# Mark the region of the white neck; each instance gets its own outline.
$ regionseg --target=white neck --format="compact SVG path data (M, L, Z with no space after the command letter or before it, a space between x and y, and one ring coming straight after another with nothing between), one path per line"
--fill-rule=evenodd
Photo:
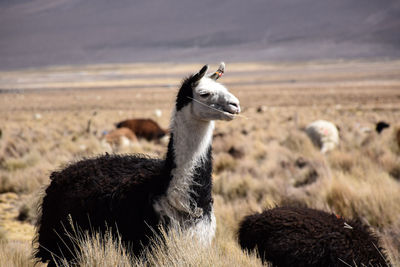
M171 122L171 136L173 139L173 151L175 168L171 169L171 179L166 194L157 201L154 205L155 210L172 221L172 224L181 225L182 221L182 213L195 217L201 217L203 214L203 210L194 206L190 196L190 191L191 187L194 183L193 178L193 174L195 167L200 165L202 161L206 159L208 150L212 142L212 135L214 127L214 122L198 120L193 118L189 105L183 108L178 112L174 111Z
M212 137L214 126L214 121L204 121L193 118L190 108L190 106L182 108L179 112L175 112L171 122L171 132L174 139L173 147L175 158L176 169L171 170L172 181L171 179L167 193L167 197L171 205L172 205L179 210L186 212L190 211L190 198L189 194L190 187L193 183L192 179L194 168L200 164L207 156L208 150L212 142Z
M189 111L189 107L186 107L178 112L175 112L171 122L171 133L173 134L174 142L175 162L178 169L186 168L190 167L205 156L208 149L212 142L212 136L214 128L214 121L206 121L195 119L192 117Z

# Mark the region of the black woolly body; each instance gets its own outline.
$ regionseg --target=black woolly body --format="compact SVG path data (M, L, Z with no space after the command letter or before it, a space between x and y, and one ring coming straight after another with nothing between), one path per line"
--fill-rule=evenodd
M251 250L256 249L263 261L269 261L275 266L319 267L340 266L388 266L383 250L379 245L379 239L364 225L356 220L346 220L333 214L307 208L279 207L245 217L240 224L238 235L239 244L244 249ZM346 227L345 222L353 228Z
M150 226L156 229L160 219L153 209L152 204L155 198L165 192L169 181L162 174L165 163L161 160L152 159L134 156L106 156L81 161L73 164L61 171L52 173L50 177L52 181L46 190L42 206L42 216L38 222L39 226L37 241L40 245L35 256L43 261L51 260L52 256L49 251L58 256L72 259L74 255L69 252L74 249L70 238L66 235L65 230L73 234L68 218L70 214L74 224L83 230L104 232L107 226L119 232L123 241L128 242L134 253L138 253L141 249L142 245L146 245L148 241L146 236L151 235Z
M107 226L120 235L122 240L129 248L133 254L138 255L148 243L161 222L161 219L153 207L154 202L164 195L172 178L171 170L176 167L173 150L173 134L171 137L166 160L152 159L141 156L129 156L107 155L96 158L83 160L69 166L61 171L51 173L51 182L46 190L42 206L42 215L38 222L37 240L39 244L35 257L44 261L52 260L53 256L50 252L54 253L55 258L63 257L69 260L74 258L72 242L65 232L73 233L69 220L69 214L76 226L82 230L106 232ZM203 218L210 219L212 207L211 184L212 161L210 145L208 152L208 157L196 167L192 178L194 182L190 191L193 207L203 208ZM186 214L182 214L184 220L190 223L191 218ZM200 218L193 218L192 223L196 223ZM163 221L168 223L168 217Z
M136 156L129 156L107 155L96 158L83 160L71 165L63 170L51 173L51 182L46 190L42 206L42 216L38 222L39 228L37 238L39 245L35 256L43 261L52 260L50 251L56 255L71 260L74 256L70 251L73 247L70 238L66 236L65 231L72 232L68 218L70 214L74 224L83 230L105 232L107 226L118 231L123 241L127 244L134 254L138 255L157 229L161 219L153 207L153 203L166 193L171 178L170 171L175 167L173 151L169 148L166 161ZM191 189L191 196L196 206L203 209L203 216L210 218L212 206L211 185L212 158L211 160L211 146L208 150L208 157L201 165L196 167L193 178L195 182ZM173 136L171 136L170 147L173 147Z

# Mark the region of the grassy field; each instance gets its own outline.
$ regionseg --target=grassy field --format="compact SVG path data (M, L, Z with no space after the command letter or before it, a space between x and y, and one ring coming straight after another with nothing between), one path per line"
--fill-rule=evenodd
M382 244L394 266L400 266L400 149L394 139L395 129L400 127L400 61L339 61L333 62L281 63L227 63L226 75L220 80L240 99L243 111L242 116L230 122L217 122L214 141L214 202L217 219L217 233L212 246L203 250L199 249L178 232L168 237L167 247L159 246L149 259L152 264L167 266L256 266L262 264L256 256L242 253L236 242L236 231L241 217L263 209L286 204L303 205L328 211L350 218L359 218L370 226L382 238ZM163 157L166 151L166 143L157 144L143 140L134 145L112 151L101 142L102 132L113 129L115 123L127 118L151 118L167 129L177 89L182 78L199 69L202 64L133 64L129 65L105 65L33 69L0 73L0 260L0 266L32 266L34 262L30 258L38 202L53 170L58 169L73 161L107 152L124 153L145 153L155 157ZM84 238L79 244L87 248L82 256L82 266L143 266L143 262L120 252L118 241L105 237L96 237L88 240ZM329 120L340 126L340 147L324 156L315 148L302 130L305 125L317 119ZM366 128L374 129L375 123L382 119L392 125L379 135L375 131L367 132ZM156 116L156 110L162 111L162 116Z

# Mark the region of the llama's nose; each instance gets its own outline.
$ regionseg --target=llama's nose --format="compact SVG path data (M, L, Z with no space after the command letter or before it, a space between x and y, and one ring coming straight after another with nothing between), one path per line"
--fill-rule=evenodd
M230 109L232 113L239 114L240 112L240 107L239 103L236 99L234 100L232 102L232 100L228 103L229 109Z

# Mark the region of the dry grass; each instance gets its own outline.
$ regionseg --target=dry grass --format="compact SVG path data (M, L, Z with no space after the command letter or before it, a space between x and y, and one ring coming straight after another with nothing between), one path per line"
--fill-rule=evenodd
M61 261L60 265L68 267L77 265L90 267L95 266L124 266L128 267L163 266L263 266L255 255L251 255L241 252L240 247L233 242L229 242L225 239L221 245L215 242L209 247L200 246L193 241L192 237L179 231L171 231L168 233L163 229L161 229L161 235L153 239L151 246L144 251L141 256L137 257L130 256L125 247L121 244L121 240L119 236L115 237L109 231L102 235L98 234L91 236L78 230L69 235L76 245L77 257L72 264L66 261Z
M29 267L34 267L35 263L31 256L31 247L30 243L18 241L0 241L0 267L20 266ZM44 266L41 264L35 266Z
M256 266L262 263L253 255L247 255L240 250L236 241L238 222L243 216L273 206L287 204L304 205L336 213L351 218L357 217L369 224L381 238L394 266L400 266L400 151L394 140L394 126L400 126L400 61L372 62L317 62L286 64L246 63L227 64L227 74L222 80L240 100L244 116L230 122L217 122L214 141L214 192L217 232L211 247L200 249L182 234L174 233L165 237L166 245L156 241L154 250L146 256L150 264L164 266ZM148 65L136 64L132 65L111 65L53 68L0 73L0 106L0 241L0 258L10 253L5 266L31 266L30 245L36 213L36 204L44 186L48 185L50 172L77 160L111 151L101 143L102 131L114 129L114 123L127 118L141 117L155 119L164 129L168 126L171 109L175 99L176 86L189 71L197 69L201 64ZM79 260L83 266L144 266L143 260L130 258L123 250L118 241L106 235L78 239L77 244L85 249ZM341 143L337 149L324 156L313 145L301 129L316 118L330 120L340 127ZM166 150L165 143L157 144L141 140L136 145L117 149L116 153L143 153L162 158ZM393 126L379 135L374 132L365 132L366 127L373 129L378 120L390 122ZM162 117L155 116L155 108L162 111ZM51 90L60 88L73 90Z

